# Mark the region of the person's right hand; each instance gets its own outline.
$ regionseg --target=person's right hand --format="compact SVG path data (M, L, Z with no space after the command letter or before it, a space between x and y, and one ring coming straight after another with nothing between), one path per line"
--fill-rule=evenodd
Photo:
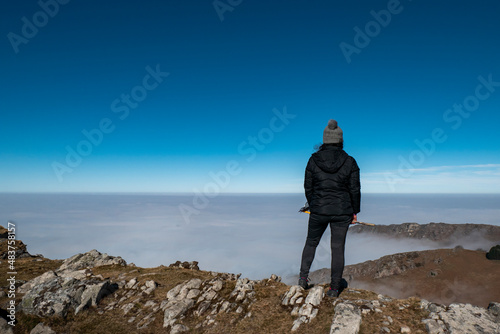
M353 214L353 218L351 224L356 224L357 222L357 215L355 214Z

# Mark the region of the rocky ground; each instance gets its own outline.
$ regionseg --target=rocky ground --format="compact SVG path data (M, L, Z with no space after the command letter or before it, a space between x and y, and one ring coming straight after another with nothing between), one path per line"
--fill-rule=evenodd
M500 303L493 302L484 308L464 303L441 305L417 298L397 299L366 290L347 288L338 299L325 297L326 285L318 285L306 291L299 287L284 285L276 274L264 280L250 280L234 274L201 271L196 262L178 262L168 267L140 268L122 259L93 250L62 261L46 259L41 256L31 256L25 251L25 255L17 260L16 295L16 326L12 327L0 317L0 333L172 333L398 333L500 333ZM4 318L9 301L8 286L1 286L0 305ZM1 259L0 281L6 282L6 261Z

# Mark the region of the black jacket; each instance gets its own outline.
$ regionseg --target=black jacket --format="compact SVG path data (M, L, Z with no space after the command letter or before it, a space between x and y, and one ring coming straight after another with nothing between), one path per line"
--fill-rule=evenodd
M359 168L354 158L348 155L342 148L334 146L327 145L312 155L308 162L305 173L305 179L304 183L305 193L309 206L310 212L314 214L327 215L350 215L360 212L360 183Z

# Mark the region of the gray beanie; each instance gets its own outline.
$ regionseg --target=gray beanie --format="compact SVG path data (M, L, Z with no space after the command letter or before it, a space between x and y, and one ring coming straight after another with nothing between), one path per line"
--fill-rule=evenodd
M330 119L327 126L325 128L323 134L323 143L326 144L331 144L342 143L343 141L343 133L342 129L338 126L338 124L336 120Z

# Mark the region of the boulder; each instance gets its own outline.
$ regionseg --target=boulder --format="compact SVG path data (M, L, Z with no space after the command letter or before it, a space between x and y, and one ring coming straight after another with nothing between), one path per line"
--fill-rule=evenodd
M118 285L112 283L108 280L104 280L100 277L92 276L90 268L110 264L126 265L126 262L120 257L115 257L100 253L96 249L83 254L77 254L65 260L61 266L55 271L49 271L27 282L18 288L18 293L24 294L19 308L26 313L43 317L55 315L65 317L69 311L75 311L77 313L90 306L96 306L102 298L118 289Z
M339 302L335 307L335 313L330 330L330 334L358 334L360 327L362 318L360 309L355 305L349 303L343 302Z
M490 260L500 260L500 245L495 245L497 246L493 246L487 254L486 252L486 258Z
M103 297L117 290L117 284L112 284L108 281L102 281L94 278L87 280L81 280L70 277L59 275L55 272L48 272L31 281L20 287L19 291L25 292L19 307L24 313L31 314L43 317L56 315L57 316L66 317L67 313L73 310L76 314L87 307L97 305Z
M324 296L324 291L323 287L319 286L318 286L311 288L309 293L307 297L306 296L305 304L310 304L314 306L319 306Z

